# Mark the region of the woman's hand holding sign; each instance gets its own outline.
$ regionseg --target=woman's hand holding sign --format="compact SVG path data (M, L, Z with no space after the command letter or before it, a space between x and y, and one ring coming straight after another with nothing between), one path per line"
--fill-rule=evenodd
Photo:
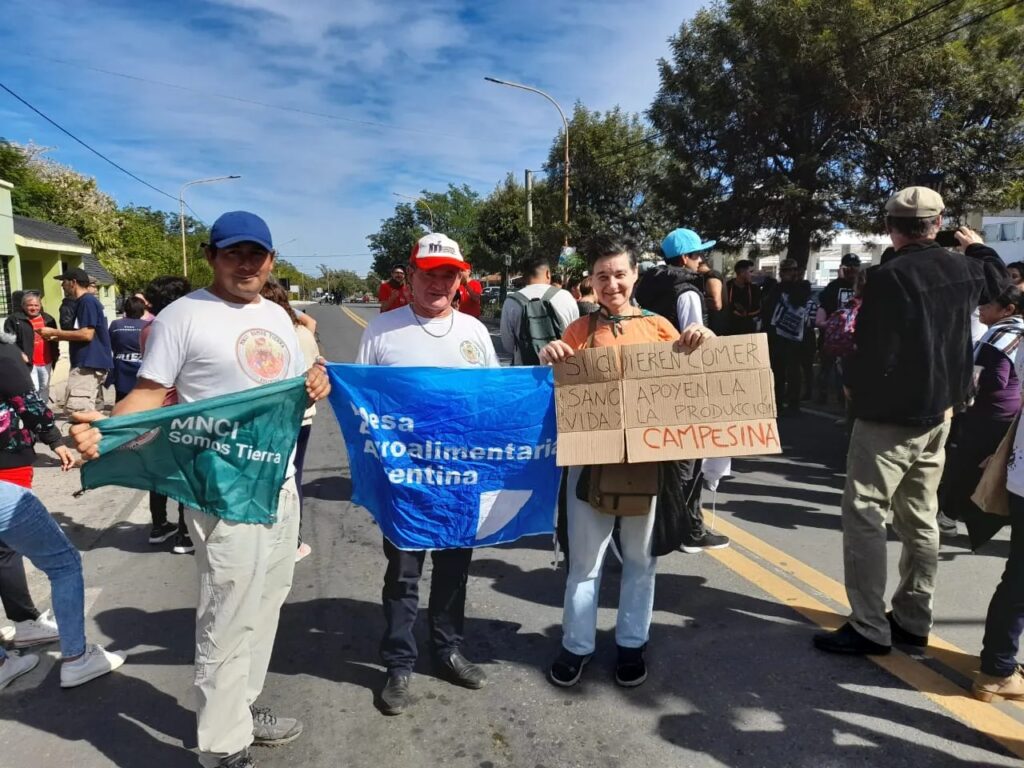
M706 341L716 337L715 333L706 327L696 323L692 323L682 330L680 337L674 344L673 348L677 352L685 354L690 354L698 348Z
M575 351L570 345L563 341L559 340L553 340L541 349L538 354L539 359L541 364L550 365L562 362L575 354Z

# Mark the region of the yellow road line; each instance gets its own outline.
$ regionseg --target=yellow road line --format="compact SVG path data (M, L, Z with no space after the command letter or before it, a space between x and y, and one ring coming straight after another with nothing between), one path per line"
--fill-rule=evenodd
M358 325L364 328L368 327L368 321L364 319L346 307L342 306L341 308L344 313Z
M992 738L1018 757L1024 758L1024 724L995 707L972 698L961 688L947 678L896 649L889 656L869 656L871 661L920 692L930 700L972 728ZM765 568L734 549L722 549L708 552L719 562L746 580L824 629L833 630L846 620L830 608L792 583ZM838 587L836 582L742 530L718 518L716 528L729 534L737 544L749 549L796 579L802 580L798 574L812 576L816 584L827 587L830 592L836 591L827 582ZM807 584L818 591L826 592L814 584Z
M772 546L735 525L717 516L715 527L727 535L734 541L772 565L815 590L845 608L849 608L844 585ZM977 657L932 633L929 638L928 653L932 658L966 677L973 677L978 667ZM1024 707L1024 703L1014 702L1018 706Z

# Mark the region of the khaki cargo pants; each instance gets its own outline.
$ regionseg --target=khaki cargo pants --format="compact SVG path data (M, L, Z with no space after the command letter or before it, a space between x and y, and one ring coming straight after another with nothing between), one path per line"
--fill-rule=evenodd
M77 412L95 410L103 406L103 384L108 374L108 370L80 367L72 367L69 372L66 391L63 403L63 409L70 419L70 414Z
M854 424L849 447L846 483L842 500L842 516L846 592L852 609L850 623L863 636L875 642L887 645L891 643L890 628L886 616L885 594L887 574L886 539L886 518L891 509L893 516L892 527L903 544L899 564L900 580L892 599L892 609L899 625L913 634L928 635L932 622L932 603L938 560L939 541L937 492L945 461L945 445L950 426L949 420L935 427L911 427L858 420Z
M202 766L216 766L220 759L245 749L252 743L253 724L249 708L262 691L274 644L281 608L291 588L299 526L298 499L294 478L289 478L280 491L275 525L248 524L229 521L186 507L186 523L195 548L195 559L199 577L199 594L196 623L195 688L197 694L198 746Z

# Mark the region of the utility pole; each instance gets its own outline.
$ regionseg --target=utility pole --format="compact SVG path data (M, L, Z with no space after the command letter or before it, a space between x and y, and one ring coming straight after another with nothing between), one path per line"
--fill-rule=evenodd
M526 208L526 215L529 250L532 255L534 241L532 229L533 225L533 208L532 204L533 184L533 172L529 169L525 169L525 176Z

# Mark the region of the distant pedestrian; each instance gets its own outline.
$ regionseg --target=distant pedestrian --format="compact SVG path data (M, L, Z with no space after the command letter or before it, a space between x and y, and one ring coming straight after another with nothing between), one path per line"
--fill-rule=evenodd
M37 331L46 341L69 341L71 367L68 377L63 407L68 415L75 412L90 411L103 406L103 385L113 365L108 325L102 305L95 295L89 292L90 276L83 270L76 267L57 277L65 283L76 299L73 330L59 330L45 327Z
M734 277L726 283L725 304L728 335L739 335L757 333L760 327L759 319L761 314L762 288L753 282L752 277L754 262L742 258L734 265Z
M146 309L146 302L134 296L125 298L123 306L124 316L112 322L109 329L113 361L113 368L106 382L106 386L113 386L115 393L115 402L122 400L134 388L138 372L142 359L141 336L143 329L151 322L143 319Z
M410 301L409 288L406 282L404 266L396 265L392 269L390 279L381 283L378 292L378 299L380 303L380 312L387 312L407 305Z
M438 232L421 237L412 253L410 264L411 305L374 317L363 332L356 358L358 364L384 366L431 366L447 368L493 368L499 365L487 328L472 316L453 311L451 304L461 280L461 273L470 271L457 242ZM419 585L427 552L400 550L384 537L383 549L387 562L382 593L386 629L380 644L380 654L386 669L386 680L380 695L380 710L387 715L399 715L411 704L410 683L419 652L414 630L419 608ZM456 685L477 690L486 684L486 673L463 655L466 589L473 549L457 548L430 551L433 567L428 605L429 640L436 669L443 678Z
M813 325L815 317L812 307L812 295L810 283L802 277L802 271L795 260L786 258L779 266L780 280L765 296L762 314L762 326L768 334L771 363L775 384L776 401L781 411L793 415L800 413L801 401L805 393L804 382L807 357L813 359L815 344Z
M458 300L458 309L459 311L479 319L482 312L482 295L483 287L479 280L470 280L464 272L457 296Z
M598 310L600 307L594 289L592 277L588 275L581 280L579 284L579 295L577 298L577 307L580 318Z
M53 366L59 357L59 344L56 340L46 341L38 331L44 328L56 328L57 324L54 318L42 310L40 294L35 291L21 292L20 307L7 318L4 325L4 331L15 335L18 343L30 372L35 389L44 403L48 403Z
M521 263L521 272L524 284L520 290L508 294L501 310L500 334L504 351L513 355L513 365L538 365L538 350L554 339L559 338L569 324L579 317L579 312L575 301L570 293L553 284L550 263L545 257L529 257Z
M1024 262L1020 261L1009 263L1006 268L1010 281L1017 287L1024 289Z
M861 270L861 259L855 252L842 255L838 276L827 285L821 293L815 320L816 327L823 330L831 317L851 300L855 294L858 274ZM829 392L835 392L839 403L844 402L840 377L835 358L822 349L818 374L818 401L822 404L827 403Z
M895 253L868 274L856 323L856 350L849 358L847 377L855 419L848 451L846 484L841 502L846 590L852 611L848 621L839 630L815 635L814 645L824 651L846 654L886 654L894 642L923 648L927 644L932 622L932 604L938 560L937 493L945 458L945 446L953 410L966 400L973 370L969 318L975 308L998 297L1007 275L997 254L972 231L963 227L955 234L965 253L954 253L936 244L935 236L941 227L944 204L940 194L923 187L909 187L892 196L885 205L886 225ZM894 530L901 541L900 576L888 615L885 609L887 573L886 520L891 510Z

